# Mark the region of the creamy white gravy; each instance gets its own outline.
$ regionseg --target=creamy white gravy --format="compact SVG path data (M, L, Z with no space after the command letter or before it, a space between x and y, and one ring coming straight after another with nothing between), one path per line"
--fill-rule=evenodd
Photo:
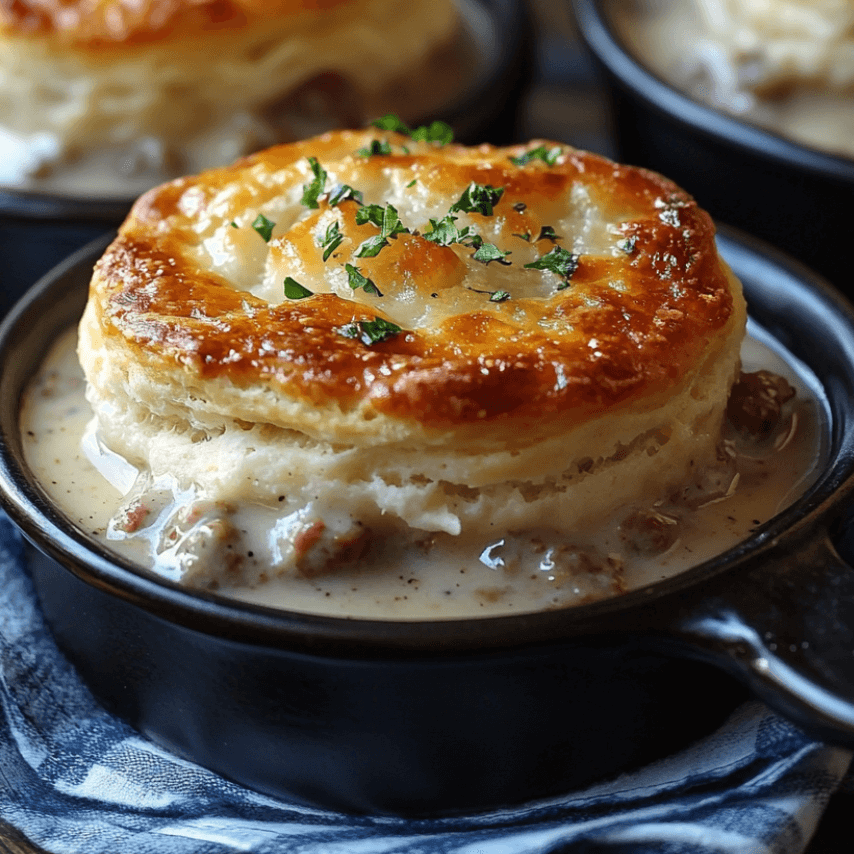
M547 533L514 539L499 532L487 542L443 535L415 537L415 542L373 541L364 559L316 578L290 577L267 581L254 588L219 588L219 594L268 606L323 614L380 619L435 619L529 612L608 597L669 577L722 552L748 537L751 531L793 502L811 483L822 455L824 429L817 382L812 388L806 371L793 370L794 360L772 350L762 330L753 329L742 350L744 371L766 369L785 377L797 392L773 438L763 443L734 441L738 449L736 477L728 469L723 484L724 498L699 497L700 508L672 507L664 501L642 511L657 524L626 536L627 509L582 544L549 545ZM85 383L75 354L76 336L72 330L55 344L24 398L21 421L26 459L44 489L76 526L141 565L152 564L146 537L116 538L109 525L123 497L93 466L80 444L92 415L84 396ZM273 524L275 510L240 509L236 523L248 537L264 537L264 527Z
M630 0L609 3L610 17L622 41L643 65L671 84L700 101L778 133L806 146L854 158L854 78L843 85L839 80L821 79L821 73L839 77L851 73L850 50L847 58L841 47L838 62L827 59L834 70L801 77L786 57L786 52L798 48L793 37L791 45L779 41L762 52L752 44L759 35L739 29L735 22L731 22L731 40L725 41L712 32L699 8L698 0ZM805 65L809 66L812 53L820 50L818 44L802 44ZM716 3L707 3L711 14L727 15ZM772 7L768 13L773 19L774 11Z

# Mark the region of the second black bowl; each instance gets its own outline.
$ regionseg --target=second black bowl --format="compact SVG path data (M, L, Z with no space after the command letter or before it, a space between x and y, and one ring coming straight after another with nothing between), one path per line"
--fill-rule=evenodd
M847 295L854 295L854 276L851 259L851 205L854 200L854 160L809 148L698 102L649 70L620 39L608 11L615 5L605 0L572 0L580 30L601 72L611 103L618 159L664 173L690 192L713 216L779 246L822 274Z

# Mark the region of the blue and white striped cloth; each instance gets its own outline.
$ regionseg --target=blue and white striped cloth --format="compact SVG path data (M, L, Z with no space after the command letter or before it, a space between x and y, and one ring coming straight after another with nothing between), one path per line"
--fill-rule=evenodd
M606 852L664 854L762 854L803 852L831 793L839 786L851 760L850 752L815 742L756 702L743 706L721 730L686 751L631 774L554 799L463 818L426 820L356 817L284 803L247 790L160 750L99 707L56 648L41 618L21 557L20 541L8 521L0 515L0 832L0 849L4 832L55 854L219 854L232 851L259 854L551 854Z

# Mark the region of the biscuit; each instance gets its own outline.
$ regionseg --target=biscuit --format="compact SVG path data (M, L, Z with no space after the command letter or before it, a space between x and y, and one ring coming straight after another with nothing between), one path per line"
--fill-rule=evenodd
M567 533L594 524L616 509L662 495L714 461L731 384L737 376L746 309L739 284L716 253L713 223L689 196L661 176L546 140L510 147L443 145L388 131L341 131L265 151L235 164L161 186L141 197L95 270L80 331L79 353L103 442L156 478L168 476L207 500L277 506L289 514L312 506L320 518L342 513L341 531L350 525L453 534L548 527Z

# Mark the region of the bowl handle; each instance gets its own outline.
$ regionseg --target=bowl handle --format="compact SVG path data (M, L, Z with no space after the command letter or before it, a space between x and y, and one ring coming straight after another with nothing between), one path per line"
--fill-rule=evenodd
M773 545L748 565L736 579L730 572L704 586L704 596L676 622L676 636L693 648L692 654L728 669L748 684L755 694L779 712L825 740L854 747L854 569L845 562L831 542L827 532L811 530L794 540L787 537L784 545Z

